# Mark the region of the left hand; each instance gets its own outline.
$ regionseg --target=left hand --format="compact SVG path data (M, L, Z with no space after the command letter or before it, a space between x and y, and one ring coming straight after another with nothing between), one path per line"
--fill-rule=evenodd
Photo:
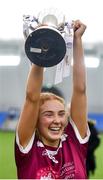
M75 20L77 21L73 21L74 37L78 38L79 37L80 38L83 34L85 31L86 27L87 26L80 21L81 20Z

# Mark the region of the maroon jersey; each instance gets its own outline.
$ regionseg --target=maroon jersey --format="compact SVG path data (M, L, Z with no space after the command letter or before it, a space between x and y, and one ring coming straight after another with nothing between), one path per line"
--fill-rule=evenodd
M34 134L30 142L26 148L24 149L20 146L19 142L18 135L16 135L15 150L15 159L16 161L18 178L21 179L85 179L87 178L86 171L86 160L87 148L87 144L90 134L89 130L88 129L87 136L83 139L81 138L77 129L73 121L71 119L65 130L65 133L62 135L60 144L58 148L47 146L42 143Z

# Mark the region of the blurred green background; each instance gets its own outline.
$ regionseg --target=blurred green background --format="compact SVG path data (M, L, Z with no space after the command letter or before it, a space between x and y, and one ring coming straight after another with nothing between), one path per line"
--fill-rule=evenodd
M13 132L7 132L1 131L0 134L0 179L14 179L18 178L16 176L16 169L14 155L14 145L15 133ZM103 177L103 134L100 134L100 137L101 141L100 145L97 149L95 153L96 157L97 164L97 168L95 172L95 174L90 176L91 179L102 179Z
M0 179L16 179L16 168L14 156L14 147L15 133L13 132L8 132L4 131L6 132L1 131L0 134Z

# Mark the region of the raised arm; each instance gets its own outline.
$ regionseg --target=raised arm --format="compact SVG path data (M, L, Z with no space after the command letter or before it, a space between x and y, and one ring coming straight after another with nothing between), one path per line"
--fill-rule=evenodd
M86 26L78 20L74 22L74 37L73 54L73 91L71 103L71 117L72 119L75 123L77 127L82 138L84 138L86 134L87 126L87 104L86 87L86 72L84 60L84 54L82 44L82 36L86 28Z
M28 77L27 81L26 94L26 95L22 111L20 117L18 125L18 134L20 142L20 143L23 147L27 146L27 145L35 130L37 122L38 117L39 105L39 101L41 89L43 76L43 68L32 64Z

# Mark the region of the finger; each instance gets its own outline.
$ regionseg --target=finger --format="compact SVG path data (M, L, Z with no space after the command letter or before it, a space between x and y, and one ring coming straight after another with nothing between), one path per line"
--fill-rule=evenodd
M75 32L80 26L81 22L78 20L74 21L72 21L72 26Z
M75 32L77 30L80 29L83 31L85 31L86 27L87 26L80 21L81 20L77 20L73 22L73 28Z

